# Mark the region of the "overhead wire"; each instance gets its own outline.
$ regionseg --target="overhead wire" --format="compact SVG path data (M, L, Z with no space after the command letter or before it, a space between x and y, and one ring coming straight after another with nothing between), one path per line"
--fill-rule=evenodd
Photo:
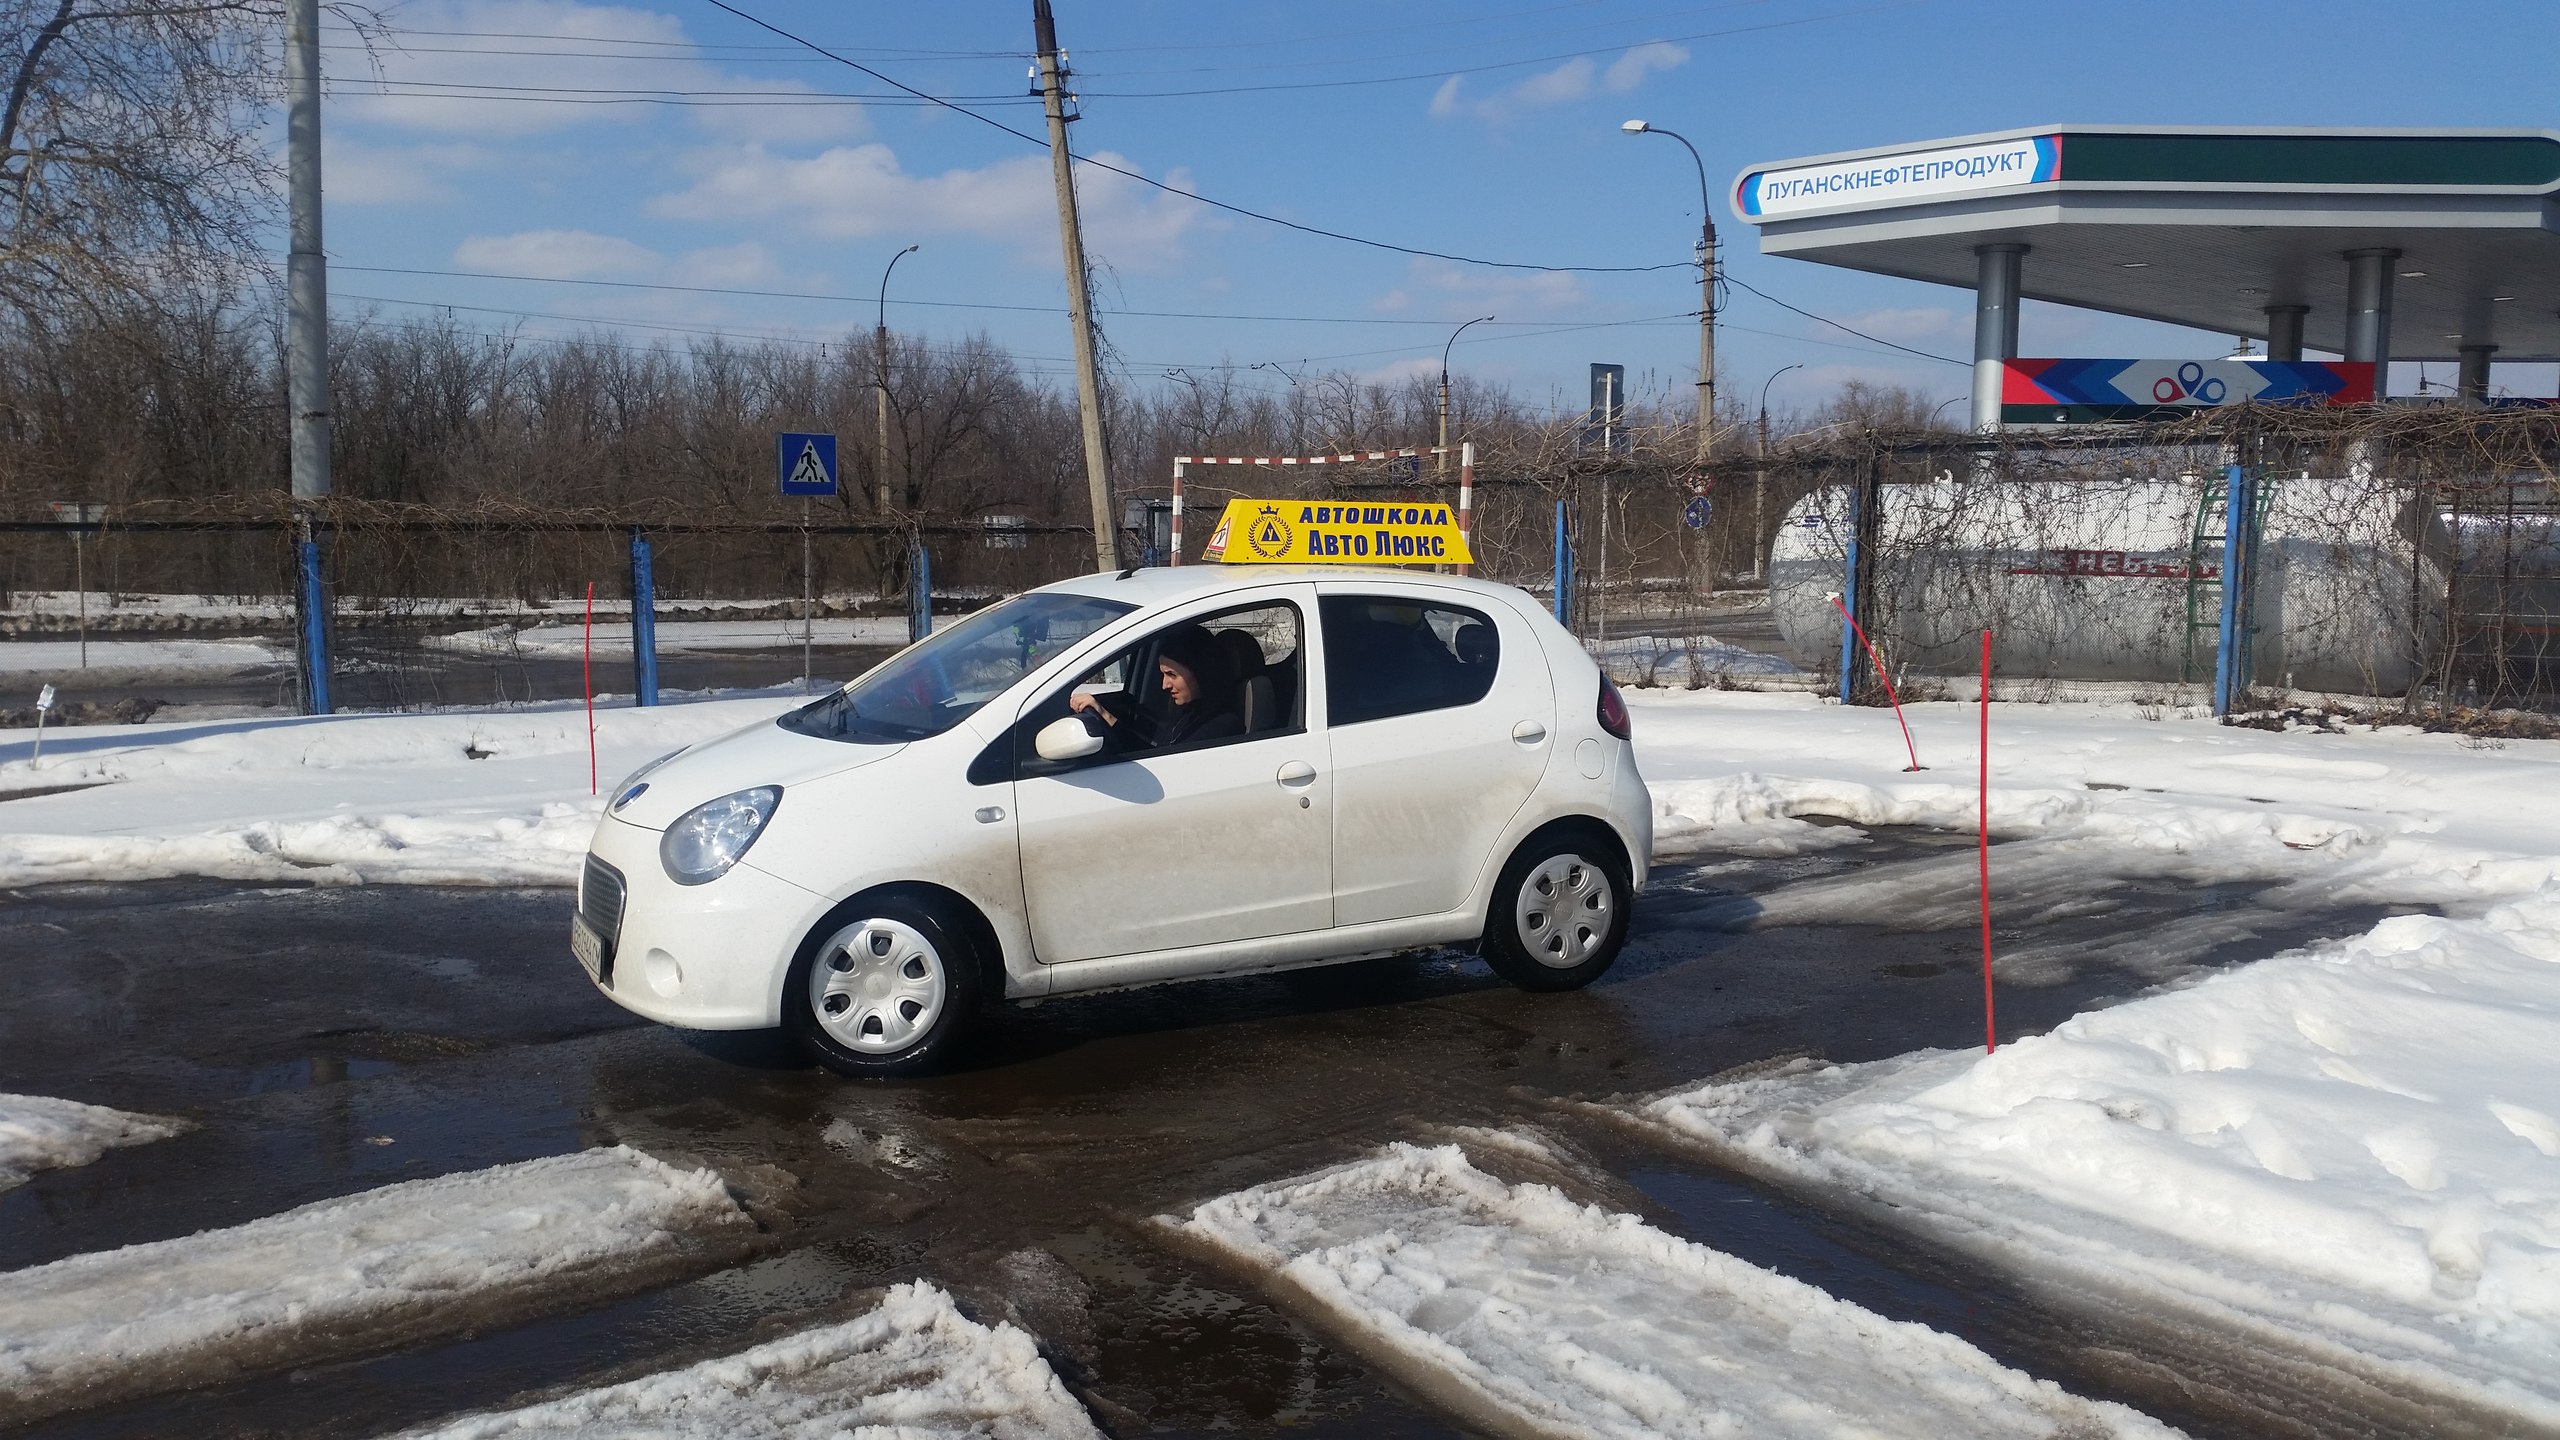
M1968 362L1922 350L1872 335L1841 322L1778 299L1726 272L1719 272L1722 280L1782 309L1829 326L1875 344L1920 358L1970 368Z
M1168 194L1250 218L1310 234L1397 253L1492 268L1557 273L1647 273L1683 267L1677 264L1638 266L1561 266L1484 259L1394 244L1309 225L1212 198L1092 157L1077 157L1081 163L1129 178ZM925 92L786 30L722 0L706 0L716 8L903 90L1044 149L1048 142L967 107Z

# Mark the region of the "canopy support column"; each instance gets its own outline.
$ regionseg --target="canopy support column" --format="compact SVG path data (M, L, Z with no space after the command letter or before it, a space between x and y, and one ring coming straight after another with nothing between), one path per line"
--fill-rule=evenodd
M2275 361L2300 362L2303 357L2303 333L2309 306L2298 304L2264 306L2263 313L2266 317L2268 358Z
M1971 402L1972 429L1980 433L1999 429L2004 362L2016 358L2018 342L2018 309L2022 257L2030 247L2017 243L1993 243L1975 247L1978 263L1974 368Z

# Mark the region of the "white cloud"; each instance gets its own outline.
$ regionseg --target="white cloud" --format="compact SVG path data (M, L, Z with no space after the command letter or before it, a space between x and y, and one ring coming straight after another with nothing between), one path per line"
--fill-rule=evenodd
M861 133L867 123L858 104L793 104L788 97L814 95L814 88L796 81L730 75L699 59L676 17L641 9L568 0L421 0L395 10L391 32L368 49L359 48L353 31L331 28L329 60L332 103L356 121L444 134L525 135L592 123L632 122L666 112L644 97L674 92L745 91L751 95L707 97L747 102L687 106L684 112L713 134L781 143L838 139Z
M323 173L328 203L335 205L398 205L450 201L459 194L448 181L453 174L485 167L491 160L487 152L470 144L431 144L400 146L376 146L324 130Z
M1950 344L1961 341L1969 345L1972 334L1972 317L1945 307L1901 307L1856 312L1842 317L1843 323L1873 336L1906 344ZM1834 331L1829 338L1840 338Z
M1490 122L1507 120L1522 110L1574 103L1601 93L1626 94L1638 90L1650 75L1678 68L1691 58L1684 47L1656 40L1629 48L1603 69L1590 57L1577 57L1470 103L1461 99L1461 77L1452 75L1434 94L1428 113L1442 119L1462 112Z
M1689 50L1674 44L1656 41L1640 45L1627 51L1609 66L1601 78L1607 91L1622 94L1631 92L1640 87L1649 73L1676 69L1690 59Z
M684 255L676 267L689 283L721 287L768 286L781 279L781 269L763 245L750 241L733 245L694 250Z
M1582 306L1592 298L1580 279L1570 273L1491 271L1420 258L1411 263L1406 284L1384 294L1373 305L1381 311L1401 312L1426 306L1446 312L1464 308L1516 319Z
M905 173L889 145L875 143L834 147L808 158L777 155L758 145L696 153L687 164L697 178L689 188L652 201L651 212L668 218L726 222L772 219L795 232L829 238L970 234L1017 241L1028 256L1058 264L1054 197L1047 158L1025 154L975 169L957 168L929 176ZM1205 220L1196 204L1087 163L1078 168L1078 190L1088 249L1096 260L1127 270L1150 270L1181 257L1184 238ZM1100 151L1093 159L1134 170L1126 157ZM1184 173L1173 171L1164 183L1187 189Z
M556 279L628 278L653 274L663 265L663 256L627 239L584 231L555 229L521 232L513 235L468 237L454 251L454 262L459 268Z

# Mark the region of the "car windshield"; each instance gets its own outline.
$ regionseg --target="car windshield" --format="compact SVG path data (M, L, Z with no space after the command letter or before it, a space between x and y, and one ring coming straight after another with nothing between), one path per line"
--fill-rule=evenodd
M888 744L919 740L943 733L1073 643L1138 607L1127 602L1055 592L1026 593L967 617L881 665L844 688L780 718L782 727L815 737L859 743Z

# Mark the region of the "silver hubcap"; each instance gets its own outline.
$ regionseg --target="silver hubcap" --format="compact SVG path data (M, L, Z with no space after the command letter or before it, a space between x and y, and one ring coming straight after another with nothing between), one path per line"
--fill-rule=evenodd
M809 978L809 1002L821 1028L840 1045L863 1054L891 1055L909 1047L933 1025L946 1004L948 989L944 963L933 945L915 928L890 919L873 918L847 926L830 937L821 948Z
M1515 903L1516 932L1524 948L1543 965L1567 970L1583 963L1605 942L1613 922L1614 896L1605 871L1577 855L1567 854L1551 858L1527 875Z

